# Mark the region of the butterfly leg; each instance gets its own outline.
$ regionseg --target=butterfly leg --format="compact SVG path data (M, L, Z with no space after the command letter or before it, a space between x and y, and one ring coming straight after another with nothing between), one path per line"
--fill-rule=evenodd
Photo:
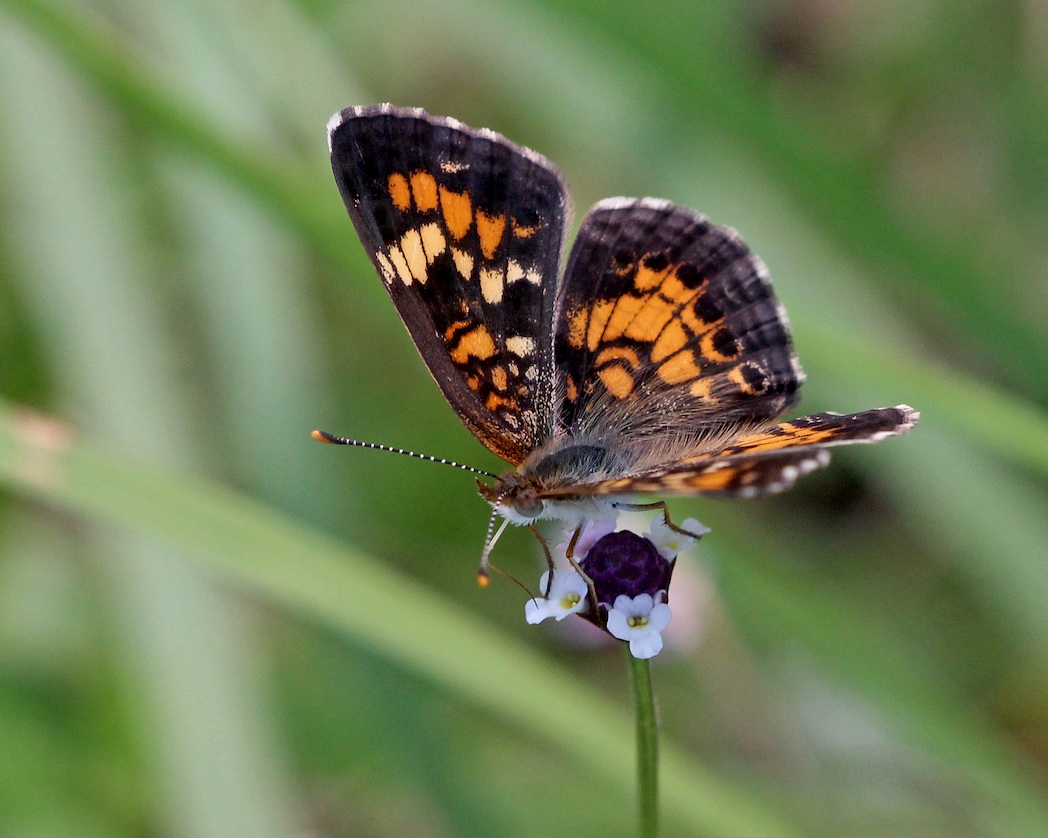
M543 593L543 596L548 597L551 589L555 568L553 558L547 543L545 539L534 525L528 524L527 529L533 533L542 548L546 560L549 573L546 589Z
M661 510L665 525L675 532L679 534L693 538L697 540L702 538L703 533L693 533L678 526L671 521L669 513L668 507L665 501L659 501L648 503L614 503L615 508L627 511L649 511L654 509Z
M593 614L598 614L598 602L595 587L592 579L581 567L573 556L567 556L568 560L574 569L586 582L588 592L587 597L589 604Z
M596 614L598 605L594 583L591 578L582 568L574 556L574 551L585 527L585 522L578 526L570 538L565 552L566 558L573 568L586 582L588 590L588 598L590 606L594 614Z
M574 532L569 540L566 550L566 558L574 564L573 558L575 549L585 526L585 522L582 523Z

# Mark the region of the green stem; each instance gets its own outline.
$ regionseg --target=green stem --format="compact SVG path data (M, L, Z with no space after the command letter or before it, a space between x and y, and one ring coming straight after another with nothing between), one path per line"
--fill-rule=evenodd
M637 759L640 828L639 835L643 838L655 838L658 834L658 731L649 660L635 658L626 647L634 689L636 713Z

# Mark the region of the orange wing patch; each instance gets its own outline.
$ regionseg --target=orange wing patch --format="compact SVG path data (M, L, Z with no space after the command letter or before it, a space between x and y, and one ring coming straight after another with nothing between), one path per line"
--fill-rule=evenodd
M743 436L721 455L781 450L790 447L824 444L831 442L841 434L841 429L832 427L804 426L785 421L768 430Z
M432 174L421 170L412 173L410 179L412 193L417 209L421 212L429 212L436 209L438 202L436 181Z
M402 212L407 211L411 205L411 197L409 185L407 180L403 174L393 173L388 177L387 186L389 195L392 202L397 209Z
M472 358L486 360L494 355L496 351L496 345L488 329L482 324L477 324L473 328L458 335L454 345L449 348L449 353L453 361L460 366L464 365Z
M506 216L502 214L495 216L491 216L480 210L476 213L476 224L482 252L486 259L493 259L503 235L506 225Z
M514 218L511 221L511 228L513 236L519 239L530 239L544 226L540 223L529 225L523 225Z
M439 200L445 225L448 231L455 240L460 240L467 234L473 223L472 203L468 194L464 192L455 192L443 186L439 186Z
M724 325L724 316L717 307L703 303L707 280L688 262L673 264L662 253L646 253L634 261L615 265L614 273L630 279L630 287L616 296L583 301L565 314L565 337L572 348L593 353L596 378L613 397L620 399L628 397L636 391L635 372L644 366L640 361L626 365L619 353L609 368L606 360L608 348L631 347L634 355L651 362L662 384L673 386L691 383L691 396L716 402L710 386L702 381L710 367L720 366L736 359L742 353L739 341Z

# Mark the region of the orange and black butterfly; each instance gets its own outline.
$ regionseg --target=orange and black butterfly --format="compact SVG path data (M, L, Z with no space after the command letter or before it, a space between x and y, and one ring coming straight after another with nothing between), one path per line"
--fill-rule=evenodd
M328 125L334 175L358 234L433 377L459 418L483 445L513 466L480 492L503 516L517 524L553 517L579 524L633 495L692 494L752 497L785 490L802 474L827 464L832 445L872 442L913 429L919 414L906 404L851 414L820 413L785 422L776 421L796 400L804 376L795 355L785 312L773 294L765 267L733 230L713 224L700 213L662 200L615 198L598 202L584 218L563 270L560 264L571 204L563 176L548 160L490 130L479 130L417 110L382 105L344 109Z

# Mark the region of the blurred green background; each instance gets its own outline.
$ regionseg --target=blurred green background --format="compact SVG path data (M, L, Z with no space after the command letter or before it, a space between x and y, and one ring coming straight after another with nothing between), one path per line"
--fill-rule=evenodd
M674 501L676 517L695 516L714 529L679 570L673 601L679 633L654 666L665 736L666 835L1046 836L1048 825L1048 3L942 0L612 3L608 2L207 2L2 0L0 7L0 499L0 836L627 836L633 825L631 698L621 649L522 621L525 593L499 576L485 592L472 582L487 516L468 476L406 459L317 445L307 435L315 427L499 469L444 405L357 241L327 167L324 123L338 108L386 100L494 128L550 157L571 182L578 214L606 195L654 195L695 207L740 231L769 265L808 376L802 409L851 411L908 401L924 414L917 431L873 448L838 450L832 465L785 496L756 502ZM497 563L533 586L540 568L531 536L516 531L499 544Z

